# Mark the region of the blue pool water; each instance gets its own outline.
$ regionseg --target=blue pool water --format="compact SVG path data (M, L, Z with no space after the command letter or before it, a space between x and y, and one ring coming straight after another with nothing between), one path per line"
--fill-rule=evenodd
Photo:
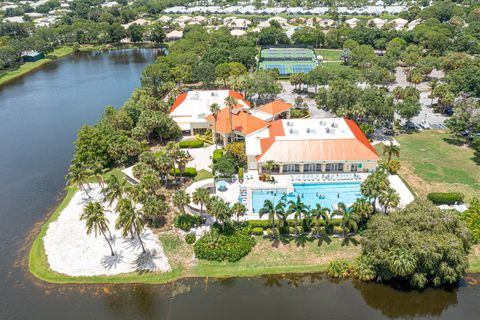
M356 199L361 197L360 190L361 182L340 182L336 183L324 183L302 184L293 184L294 192L287 195L285 201L296 200L298 194L301 197L303 202L308 206L315 208L316 204L319 203L323 206L333 210L340 201L350 206ZM252 206L254 213L258 213L263 206L265 200L270 200L275 203L278 203L285 194L287 190L285 189L277 189L273 190L264 189L260 190L252 190Z

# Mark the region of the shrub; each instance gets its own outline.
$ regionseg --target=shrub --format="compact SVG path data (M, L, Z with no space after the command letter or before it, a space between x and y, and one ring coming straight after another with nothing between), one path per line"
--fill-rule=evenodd
M328 264L327 271L327 276L331 278L345 278L349 277L353 270L352 266L349 262L345 260L335 259Z
M174 221L174 226L184 231L190 231L191 228L199 226L202 222L202 218L200 216L196 216L187 214L181 214L176 217Z
M255 244L255 239L252 237L237 230L229 234L221 233L214 229L200 238L194 245L195 254L198 259L202 259L210 261L217 261L219 262L224 261L235 262L248 255Z
M214 150L212 158L212 162L215 163L219 160L218 159L222 158L223 156L223 150L221 149L216 149L218 150Z
M200 148L204 146L204 142L199 140L185 140L178 143L180 149L181 148Z
M427 195L427 199L434 203L436 205L452 205L456 203L463 203L464 198L464 194L459 192L447 192L443 193L439 192L434 192Z
M268 236L272 237L272 236L276 235L274 236L278 236L280 233L278 228L274 228L272 232L272 228L268 228L266 231Z
M238 170L238 176L239 180L243 180L244 176L244 171L243 167L240 167Z
M262 233L264 233L263 228L259 227L256 227L252 229L251 232L252 235L260 236L264 234Z
M342 234L343 232L343 228L340 226L334 226L333 231L334 234Z
M476 243L480 242L480 200L476 198L473 198L470 204L468 209L460 215L460 219L464 221L471 232L472 242Z
M390 161L386 163L386 167L387 171L391 174L397 174L400 169L401 165L400 161L396 160L390 160Z
M186 243L191 244L195 243L196 239L196 237L195 233L188 233L185 237L185 239Z
M183 173L182 176L184 177L188 177L193 178L197 176L197 171L195 168L191 167L187 167ZM180 176L180 170L177 168L175 168L175 172L176 176ZM170 172L170 175L174 175L174 173L173 168Z
M289 229L289 233L291 234L295 234L295 229L297 230L297 234L302 234L303 232L304 231L302 226L290 226Z

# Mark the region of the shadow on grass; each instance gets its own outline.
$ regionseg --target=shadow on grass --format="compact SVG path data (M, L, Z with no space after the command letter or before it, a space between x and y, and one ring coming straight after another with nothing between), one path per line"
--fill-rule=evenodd
M359 241L349 235L347 235L342 241L341 246L349 246L351 244L355 246L359 245Z
M280 244L286 245L294 242L297 247L304 247L308 243L316 242L318 247L320 247L324 245L328 245L332 243L332 235L320 234L319 236L308 234L301 234L296 236L294 235L281 235L276 238L269 236L264 236L263 239L271 240L273 248L278 248ZM357 246L361 243L351 235L347 235L341 242L341 246L347 246L352 245Z
M465 144L465 139L455 136L450 136L448 137L442 138L442 140L449 144L457 146L464 146Z

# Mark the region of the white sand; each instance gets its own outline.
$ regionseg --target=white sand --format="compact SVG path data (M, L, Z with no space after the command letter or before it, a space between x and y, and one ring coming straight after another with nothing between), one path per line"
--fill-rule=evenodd
M88 198L84 192L77 192L55 222L50 223L44 239L44 246L51 269L57 272L73 276L111 275L136 271L140 269L158 272L165 272L171 270L170 266L159 241L150 229L146 228L141 237L145 247L149 251L154 253L151 258L144 262L141 268L137 267L136 259L142 251L138 239L123 238L120 231L114 228L117 215L114 211L115 203L109 208L104 205L113 239L112 244L115 256L111 257L111 253L105 238L100 234L95 238L94 234L87 235L84 221L80 221L80 217L87 203L93 201L99 201L103 199L98 185L92 184L89 192L92 197Z

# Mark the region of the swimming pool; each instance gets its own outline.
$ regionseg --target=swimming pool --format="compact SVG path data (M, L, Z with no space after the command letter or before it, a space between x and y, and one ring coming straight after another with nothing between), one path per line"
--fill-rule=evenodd
M286 201L295 200L299 194L303 202L308 206L315 208L316 204L319 203L323 206L333 210L340 201L348 205L354 203L356 199L361 197L360 188L361 182L338 182L336 183L323 183L301 184L293 184L294 191L286 196ZM263 189L259 190L252 190L251 196L253 213L258 213L263 206L265 200L270 200L276 204L280 201L287 191L287 189Z

